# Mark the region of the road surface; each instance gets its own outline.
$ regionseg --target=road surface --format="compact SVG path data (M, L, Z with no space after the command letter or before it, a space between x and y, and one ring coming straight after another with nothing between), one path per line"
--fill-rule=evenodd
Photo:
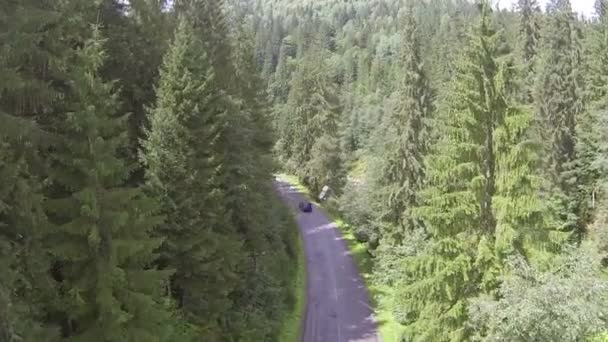
M277 182L280 193L287 202L297 210L297 221L303 237L304 246L307 263L307 299L306 312L303 321L302 342L380 342L367 290L364 285L353 259L348 250L347 245L337 227L316 206L311 213L303 213L297 209L298 202L306 200L295 188L284 182Z

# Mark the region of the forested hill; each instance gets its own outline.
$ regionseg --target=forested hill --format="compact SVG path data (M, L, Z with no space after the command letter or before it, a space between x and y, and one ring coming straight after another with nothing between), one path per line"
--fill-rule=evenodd
M520 0L514 10L497 10L484 1L433 0L427 1L376 0L366 1L234 1L230 1L233 15L246 19L256 28L256 63L267 83L277 137L275 153L282 165L316 192L328 183L336 196L326 205L336 205L374 259L374 285L382 288L377 309L400 323L403 341L586 341L607 330L606 276L603 264L606 242L608 115L606 111L608 78L608 19L605 0L596 1L596 16L585 19L574 14L569 0L549 0L542 10L536 0Z
M274 142L263 80L255 69L251 31L244 23L236 25L225 14L222 1L101 0L2 0L0 12L0 342L93 341L276 341L283 318L293 307L292 285L295 272L297 232L290 214L277 198L272 183L275 166L271 153Z
M293 218L274 193L273 174L280 170L296 175L315 193L328 184L333 192L327 206L336 206L373 257L373 285L383 288L377 309L399 323L401 341L601 341L608 330L608 283L605 275L608 223L608 17L606 0L596 0L597 16L584 20L574 15L569 0L551 0L544 11L535 0L521 0L514 11L496 11L486 1L444 0L307 0L3 0L0 6L0 341L129 341L281 341L283 320L295 309L293 288L299 250Z

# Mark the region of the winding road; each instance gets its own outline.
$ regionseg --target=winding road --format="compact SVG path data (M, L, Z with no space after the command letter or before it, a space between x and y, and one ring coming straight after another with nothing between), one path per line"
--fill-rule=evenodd
M360 276L355 263L341 234L335 224L330 221L322 211L315 206L312 213L303 213L298 210L297 220L303 239L307 265L307 295L306 312L302 324L302 342L380 342L367 290ZM288 183L278 181L277 186L280 193L287 203L296 209L299 202L305 200L304 196Z

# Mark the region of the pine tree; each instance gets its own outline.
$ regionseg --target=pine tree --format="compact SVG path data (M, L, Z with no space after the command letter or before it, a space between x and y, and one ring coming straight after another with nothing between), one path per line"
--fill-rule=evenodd
M590 101L595 103L605 101L606 96L608 96L608 79L606 79L608 72L608 67L606 64L608 57L606 52L608 49L608 14L598 10L597 15L597 20L592 27L589 37L587 65L589 69L588 74L589 91ZM606 0L598 0L596 7L602 8L606 7Z
M275 104L280 103L284 103L287 101L290 90L290 81L293 70L293 65L292 56L290 56L288 51L291 43L287 36L281 45L278 61L276 73L273 75L272 82L269 86L271 99Z
M329 80L325 80L326 84L323 91L324 97L327 102L319 101L315 116L311 119L310 124L312 127L315 140L311 147L308 161L305 167L307 175L306 179L308 184L315 193L319 193L324 186L329 186L335 193L339 193L343 185L344 173L341 147L340 143L339 126L341 119L341 110L338 97L336 95L334 86Z
M520 22L519 26L521 45L521 56L523 64L523 83L522 87L524 102L531 103L533 99L533 81L535 77L535 65L540 36L540 28L539 21L540 9L536 0L518 0L518 6L520 13Z
M127 2L120 0L107 0L100 2L99 11L90 11L94 18L100 21L103 35L107 38L106 49L108 58L100 72L106 80L116 80L120 99L121 111L131 113L129 117L129 145L128 156L131 162L137 162L138 158L139 144L143 136L147 121L146 107L150 107L153 103L155 98L154 85L158 77L158 73L162 58L167 48L174 25L174 19L162 12L167 0L136 0ZM138 185L143 183L144 168L138 167L131 175L129 183Z
M52 126L60 141L51 157L49 199L46 209L54 229L47 242L51 248L54 261L53 272L60 295L51 319L61 325L63 335L73 341L160 341L168 316L159 301L167 274L151 268L155 250L161 241L149 237L150 232L160 221L156 215L157 205L136 188L127 188L123 185L132 169L118 156L127 147L126 122L128 116L116 114L118 106L112 84L103 82L98 73L104 59L103 41L100 37L99 30L96 26L91 37L79 51L69 73L71 83L70 94L66 99L68 112L54 118Z
M336 163L340 158L338 128L339 120L338 116L337 99L334 88L327 78L326 66L324 62L325 51L320 46L315 44L299 64L292 80L292 88L287 105L285 131L281 133L281 139L289 134L291 142L286 158L292 170L317 194L323 186L328 184L336 189L340 187L339 179L334 178L342 168L341 163Z
M402 45L399 59L403 74L400 78L396 93L398 102L389 117L389 128L386 132L386 137L384 149L385 160L382 180L390 193L386 203L391 213L385 219L391 224L398 227L395 232L389 232L391 241L399 243L405 238L408 230L421 228L421 223L412 218L410 211L419 204L418 193L424 182L424 157L428 148L428 134L429 117L432 110L432 95L420 56L420 45L416 25L411 6L405 19L405 25L402 35Z
M582 97L582 84L580 71L581 63L578 30L575 24L575 18L568 0L553 0L548 7L549 15L547 31L544 37L544 55L542 59L543 68L540 72L538 87L536 93L536 100L544 137L548 151L548 167L555 189L554 203L564 222L564 230L571 230L583 229L580 221L581 207L580 198L567 198L566 195L577 191L579 168L576 164L576 127L579 114L583 112Z
M271 180L275 165L271 153L274 144L264 84L264 80L257 74L250 37L245 25L236 29L232 61L235 65L238 92L235 96L239 110L232 112L225 139L230 155L225 162L228 171L227 182L231 184L226 190L230 195L229 205L232 210L231 222L235 225L243 245L240 251L244 258L241 264L238 286L233 293L234 306L228 317L228 323L223 334L235 340L260 341L273 338L279 323L276 318L288 301L288 292L284 282L290 272L285 272L285 267L289 267L294 260L288 253L294 245L293 231L285 230L285 216L290 214L281 206L277 205L275 190Z
M319 193L324 186L329 186L332 191L339 192L343 186L344 174L342 155L339 139L337 135L337 131L330 133L325 133L316 139L311 149L311 158L306 165L307 181L311 188L315 193Z
M48 313L44 310L51 300L53 287L49 274L48 248L44 242L48 229L48 223L43 208L44 197L42 190L46 172L45 151L56 141L44 128L45 119L56 112L64 91L63 86L66 82L62 67L71 56L71 48L63 38L70 37L69 30L76 27L61 22L61 14L65 11L64 4L35 1L9 1L0 6L0 65L0 156L0 275L0 341L33 341L55 338L57 331L44 321Z
M577 128L579 142L577 146L577 153L586 163L581 163L584 167L581 173L588 186L583 193L591 195L586 198L587 208L592 212L594 224L590 228L592 237L602 239L606 242L606 237L600 235L605 234L607 221L606 216L608 185L608 164L607 160L608 150L606 126L608 126L608 63L608 18L605 11L606 0L596 1L598 18L589 35L589 46L587 55L589 95L589 106Z
M222 320L231 306L230 295L235 286L239 243L230 222L227 202L221 186L224 180L224 150L220 144L226 123L225 112L217 86L215 73L201 41L189 20L182 16L172 45L163 62L160 83L157 89L157 102L150 114L151 125L144 146L142 158L147 168L147 186L152 195L160 200L167 221L157 229L156 234L166 239L161 248L159 262L160 267L176 270L171 282L173 296L190 321L200 327L201 336L208 340L218 339L221 334Z
M462 22L464 21L461 13L446 13L440 18L437 31L433 38L432 51L427 58L432 58L429 68L432 76L432 80L435 81L434 86L438 88L451 80L454 75L455 66L454 64L462 48L466 42L466 25Z
M540 36L538 18L535 17L540 13L540 8L536 0L518 0L518 8L520 12L520 33L523 38L523 43L522 52L523 58L526 63L532 62L537 53L537 47Z
M224 0L217 0L213 1L205 0L178 0L175 5L177 13L189 17L192 21L197 35L203 42L212 66L217 75L216 81L220 88L229 94L233 95L237 92L234 88L238 82L235 78L236 72L234 64L229 62L233 55L232 46L230 42L230 31L226 17L224 13L225 5Z
M469 45L457 70L456 80L448 96L447 111L442 113L444 124L441 128L441 138L428 159L427 177L429 184L422 194L424 202L413 213L424 222L430 238L424 250L409 258L398 296L407 313L405 320L407 327L405 336L416 340L449 341L466 341L472 333L467 325L469 300L483 293L493 295L497 288L503 259L522 249L535 237L546 235L543 200L538 197L541 184L536 172L534 145L526 139L531 121L530 115L514 106L509 98L513 66L501 34L494 30L487 3L482 5L481 19L472 31Z

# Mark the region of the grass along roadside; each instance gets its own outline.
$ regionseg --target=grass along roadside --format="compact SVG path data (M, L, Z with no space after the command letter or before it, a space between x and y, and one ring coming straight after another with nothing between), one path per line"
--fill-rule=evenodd
M333 210L327 209L325 210L334 221L341 231L344 238L354 258L360 273L368 289L374 309L379 331L382 341L391 342L400 340L403 328L393 317L391 310L392 304L390 299L392 290L390 287L382 286L375 284L372 280L373 265L374 261L368 252L365 244L357 241L349 225L343 219L339 217L339 213Z
M390 298L391 288L374 284L372 280L373 263L373 259L368 252L365 244L358 241L355 237L350 226L341 218L338 210L334 207L320 204L316 201L314 196L311 196L310 192L295 176L280 174L276 179L289 183L299 191L307 196L313 202L322 208L327 215L334 221L340 230L358 267L359 272L365 283L370 295L382 341L388 342L399 341L403 328L393 317L391 307L392 304Z

